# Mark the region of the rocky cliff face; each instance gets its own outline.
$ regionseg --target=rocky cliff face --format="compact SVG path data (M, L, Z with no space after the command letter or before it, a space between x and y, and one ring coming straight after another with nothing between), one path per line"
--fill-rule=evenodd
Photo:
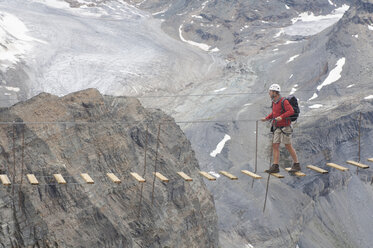
M330 115L311 121L301 126L297 140L296 145L302 149L303 160L313 164L324 166L326 162L333 162L347 167L351 170L346 173L332 171L328 176L315 173L295 184L295 188L302 188L303 192L313 200L313 213L304 217L306 222L299 236L300 247L369 247L373 244L373 238L368 230L372 228L373 218L370 207L373 203L373 193L371 181L373 176L373 169L362 170L346 164L347 160L359 161L359 111L361 111L361 137L360 158L362 163L372 165L365 159L372 156L370 147L373 145L372 138L373 123L372 102L362 101L358 104L342 103L331 111ZM317 133L313 129L317 127Z
M217 227L217 218L214 206L214 201L198 173L199 166L189 142L171 117L158 110L144 109L137 99L132 98L103 96L96 90L91 89L60 97L43 93L31 99L0 111L0 120L6 122L26 122L19 125L2 125L0 130L1 170L15 180L11 187L0 186L0 247L212 247L217 247L218 240ZM155 181L154 206L151 199L158 123L165 120L161 128L158 161L158 170L171 180L168 184ZM144 152L147 121L149 129L147 152L147 165L140 218L139 215L140 185L130 176L129 172L136 172L142 175L144 168ZM28 173L34 173L39 180L40 186L31 186L24 176ZM122 184L116 185L106 177L106 172L113 172L122 179ZM84 172L89 173L96 182L92 185L85 184L79 174ZM52 175L60 172L67 181L67 185L57 185ZM195 180L189 183L183 181L175 172L183 171ZM24 133L24 152L22 152L22 133ZM13 154L13 134L15 142ZM22 172L22 158L24 162L24 167Z

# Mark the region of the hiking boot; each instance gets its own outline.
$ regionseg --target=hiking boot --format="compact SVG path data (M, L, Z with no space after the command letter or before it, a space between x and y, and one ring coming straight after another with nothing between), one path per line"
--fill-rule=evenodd
M278 173L279 171L279 165L277 164L272 164L272 165L269 170L265 170L266 173Z
M293 165L289 171L290 172L296 172L301 171L300 163L293 163Z

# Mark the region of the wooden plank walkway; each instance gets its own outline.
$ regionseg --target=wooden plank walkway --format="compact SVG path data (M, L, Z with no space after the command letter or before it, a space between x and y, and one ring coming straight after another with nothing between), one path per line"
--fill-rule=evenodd
M2 183L2 184L7 186L11 185L11 183L7 175L6 174L2 174L1 176L0 174L0 179Z
M322 174L326 174L329 172L326 170L322 169L322 168L311 165L308 165L307 168L308 168Z
M86 183L89 184L94 184L94 180L86 173L81 173L81 176Z
M122 182L121 181L114 173L107 173L107 175L111 181L118 184Z
M346 163L357 167L363 169L367 169L371 167L367 165L359 162L351 160L347 160ZM313 165L308 165L305 167L321 174L328 174L329 171ZM248 170L241 170L241 174L242 173L254 179L262 179L263 177L255 173ZM348 171L349 168L331 162L325 164L332 168L342 171ZM203 171L199 171L199 174L205 178L211 181L216 181L218 176L214 176L207 172ZM39 182L34 174L26 174L27 179L31 185L39 185ZM84 179L85 183L89 184L93 184L95 183L88 173L81 173L80 176ZM223 170L218 173L232 180L238 180L238 177L226 171ZM0 175L0 180L3 185L10 185L12 184L9 178L6 174ZM57 173L53 175L58 184L67 184L67 183L63 176ZM183 171L177 172L178 177L179 176L184 180L190 182L194 180ZM142 183L146 182L145 178L134 172L130 172L131 176L139 182ZM118 184L122 182L114 173L107 173L107 175L111 181ZM156 173L153 173L157 178L163 182L169 182L169 179L157 171ZM293 173L295 176L302 177L306 176L305 172L300 171ZM271 175L277 178L284 178L284 176L279 173L271 173ZM366 161L373 162L373 158L368 158ZM285 168L286 171L290 173L290 168Z
M369 167L370 166L361 163L349 160L345 162L347 163L363 169L368 169Z
M200 171L199 174L211 181L215 181L216 179L217 178L208 173L203 171Z
M327 163L326 165L333 168L337 169L341 171L348 171L349 169L345 167L338 165L334 163Z
M238 177L237 177L226 171L219 171L220 174L223 175L231 180L238 180Z
M275 177L280 179L284 178L284 176L278 173L271 173L270 175L274 176Z
M176 173L186 181L193 181L193 179L183 172L178 172Z
M58 183L59 184L66 184L67 183L61 174L53 174L53 175L55 179Z
M34 174L27 174L26 176L31 185L38 185L39 183Z
M241 170L242 173L247 175L255 179L260 179L263 177L247 170Z
M156 172L152 174L156 174L154 175L163 182L169 182L169 179L160 173L158 172Z
M132 177L134 177L137 181L143 183L147 181L137 173L133 172L130 173Z
M306 174L300 171L296 172L290 172L291 168L289 167L284 169L290 173L294 174L295 176L302 177L306 176Z

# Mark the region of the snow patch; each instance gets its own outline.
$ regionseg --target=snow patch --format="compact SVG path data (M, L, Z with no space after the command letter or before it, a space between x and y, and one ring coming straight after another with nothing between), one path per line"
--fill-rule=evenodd
M219 92L223 91L227 89L226 87L216 90L213 91L215 92Z
M248 245L247 243L245 248L254 248L254 246L248 243Z
M297 43L300 41L293 41L289 40L284 43L282 44L285 45Z
M316 16L311 12L304 12L298 15L298 17L291 19L293 25L291 25L285 28L284 29L285 34L296 36L294 35L310 36L318 33L329 27L337 22L344 14L350 7L345 4L339 8L334 9L330 14L326 15L322 15Z
M273 36L275 37L273 38L278 38L279 37L286 32L281 28L279 32Z
M166 8L158 12L152 13L153 16L160 14L162 14L168 11L169 9L172 5L172 3L170 3Z
M208 0L203 3L202 3L201 7L202 5L202 11L204 9L209 1L210 0Z
M314 13L310 12L304 12L300 14L299 15L299 16L292 19L291 20L293 24L294 24L299 21L302 22L311 22L318 21L326 19L335 19L336 17L340 19L343 15L349 8L349 6L345 4L343 6L332 11L331 14L323 16L322 15L318 16L315 16Z
M338 6L331 1L331 0L328 0L329 4L333 6Z
M315 104L310 106L309 107L309 108L314 109L320 108L324 105L320 104Z
M9 91L19 92L20 90L21 89L17 87L13 87L5 86L5 88Z
M312 97L307 100L310 101L318 97L318 94L316 93L314 93Z
M297 90L298 84L295 84L291 90L289 94L290 95L294 94Z
M191 17L199 19L203 19L203 17L199 15L198 16L196 15L192 15Z
M293 76L293 75L292 73L289 78L290 80Z
M43 4L49 7L63 9L69 9L70 7L70 6L67 2L63 1L55 0L34 0L34 2L38 2Z
M368 29L372 31L373 31L373 26L372 25L368 25Z
M0 12L0 44L2 44L0 47L0 67L3 71L7 69L18 62L23 58L25 54L31 50L33 46L32 43L34 41L45 44L46 42L33 38L27 35L28 30L22 21L15 16L11 14L4 12Z
M373 95L370 95L363 98L366 100L370 100L373 99Z
M286 10L287 9L289 9L291 8L287 5L285 5Z
M351 84L346 87L346 88L350 88L354 86L356 84Z
M211 171L207 172L217 178L221 177L219 176L221 175L213 171Z
M339 59L336 64L336 67L331 71L330 72L328 76L321 85L318 86L317 89L319 91L325 86L329 85L337 81L341 78L341 74L343 67L345 63L345 59L344 57L340 59Z
M101 3L88 1L83 1L81 0L77 2L85 4L77 8L71 8L69 4L65 1L53 0L32 0L35 2L43 4L51 8L59 9L67 11L74 14L82 16L86 16L96 18L106 18L122 20L126 17L133 17L134 15L144 17L140 10L134 6L131 5L124 2L106 1ZM152 14L155 15L166 12L168 9L165 10ZM144 1L135 5L140 6ZM169 7L172 5L170 3Z
M182 29L183 25L180 25L179 30L179 36L182 41L194 46L195 46L205 51L209 51L210 47L209 45L201 43L193 42L195 41L186 40L182 35Z
M345 57L344 57L340 59L339 59L336 64L336 67L332 70L330 72L326 79L324 80L325 81L318 86L317 87L317 91L320 91L323 87L331 84L337 81L341 78L341 73L343 69L343 67L345 63ZM313 93L315 94L307 101L310 101L318 97L318 95L317 93Z
M218 143L215 150L210 153L211 158L212 157L216 157L217 154L221 153L221 152L224 147L226 142L232 138L229 135L225 134L224 138Z
M241 33L244 29L250 28L249 27L249 25L246 25L240 28Z
M290 63L291 62L300 55L298 54L296 55L295 55L289 58L289 60L285 63Z

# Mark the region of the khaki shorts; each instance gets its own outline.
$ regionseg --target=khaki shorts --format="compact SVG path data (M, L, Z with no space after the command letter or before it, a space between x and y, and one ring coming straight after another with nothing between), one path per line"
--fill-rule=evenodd
M273 139L273 143L275 144L280 143L287 144L291 144L291 142L292 128L289 126L286 127L283 127L282 130L282 132L280 128L278 128L276 129L273 135L274 135Z

